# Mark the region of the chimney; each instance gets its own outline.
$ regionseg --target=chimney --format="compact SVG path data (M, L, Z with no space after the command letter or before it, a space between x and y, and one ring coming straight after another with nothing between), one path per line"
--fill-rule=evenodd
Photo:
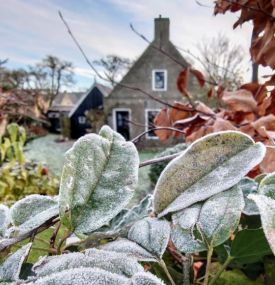
M170 23L169 18L162 18L161 14L160 16L159 14L159 18L155 18L154 23L155 21L155 36L154 40L161 44L163 44L169 41L169 27Z

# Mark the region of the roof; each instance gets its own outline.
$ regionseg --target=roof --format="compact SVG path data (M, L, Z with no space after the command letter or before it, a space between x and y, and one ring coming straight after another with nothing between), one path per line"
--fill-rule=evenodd
M69 117L71 117L75 112L81 104L94 88L96 88L102 93L104 97L106 97L111 93L112 89L106 86L95 82L92 86L81 98L74 106L71 110L69 114Z
M59 106L69 106L73 107L80 99L85 93L83 92L74 92L70 93L66 92L61 92L63 93L59 93L53 101L51 108L52 110L53 106L55 108Z

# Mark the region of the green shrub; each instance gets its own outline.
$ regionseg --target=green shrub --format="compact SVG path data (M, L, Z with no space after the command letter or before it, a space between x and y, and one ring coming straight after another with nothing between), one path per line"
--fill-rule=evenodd
M26 141L26 133L23 127L21 127L14 123L7 126L7 132L6 136L0 138L0 202L10 205L11 204L27 195L33 194L52 195L56 195L58 191L59 181L58 179L49 173L47 166L41 164L34 161L27 161L25 157L23 149Z
M130 209L125 208L133 196L138 183L138 172L140 165L137 149L132 142L126 142L124 138L105 125L98 134L90 134L80 138L66 154L62 176L59 197L51 197L44 195L30 195L17 202L9 208L5 205L0 205L0 250L3 260L0 266L0 284L67 285L97 284L112 285L171 285L186 284L199 285L236 284L262 285L262 273L266 273L267 279L272 285L275 248L274 232L275 208L275 173L267 175L260 181L245 178L246 174L263 160L266 152L266 146L242 133L234 131L225 131L208 135L196 141L167 165L158 180L153 195L145 197L139 204ZM261 225L248 228L242 221L241 216L256 216L260 217ZM33 251L43 249L45 256L36 261L23 262ZM200 261L202 270L193 277L193 261ZM45 240L36 235L50 228L54 232ZM45 248L36 248L34 240L43 242ZM6 257L11 247L17 248L14 253Z
M148 174L152 185L155 185L162 171L168 163L168 161L164 161L156 164L152 164L150 167L149 174ZM178 153L186 149L187 148L187 144L183 143L181 143L166 149L162 152L156 155L155 158L158 158L173 154Z

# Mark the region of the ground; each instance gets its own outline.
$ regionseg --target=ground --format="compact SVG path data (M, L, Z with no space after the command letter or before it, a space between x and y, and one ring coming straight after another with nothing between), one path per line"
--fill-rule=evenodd
M32 141L26 145L26 155L27 159L33 159L47 164L51 172L58 176L62 175L61 174L64 161L64 155L67 150L71 147L74 141L61 142L57 142L59 135L50 134L49 135L36 139ZM149 165L140 169L139 174L139 183L134 197L130 204L133 205L143 197L148 192L152 191L148 177ZM158 153L151 151L140 151L140 161L148 160L154 157Z

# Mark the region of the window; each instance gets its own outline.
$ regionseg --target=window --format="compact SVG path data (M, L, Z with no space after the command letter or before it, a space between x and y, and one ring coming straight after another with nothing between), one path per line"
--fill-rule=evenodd
M55 112L50 112L49 114L48 112L48 117L51 118L59 118L60 117L59 113Z
M152 73L152 87L153 91L166 91L167 89L167 70L153 70Z
M84 116L79 116L78 119L79 124L85 124L86 122L86 117Z
M152 128L154 128L154 119L156 115L157 115L160 110L161 109L146 109L145 111L145 115L146 131L147 131ZM154 131L151 131L147 133L146 136L147 139L157 139L159 138L155 135Z

